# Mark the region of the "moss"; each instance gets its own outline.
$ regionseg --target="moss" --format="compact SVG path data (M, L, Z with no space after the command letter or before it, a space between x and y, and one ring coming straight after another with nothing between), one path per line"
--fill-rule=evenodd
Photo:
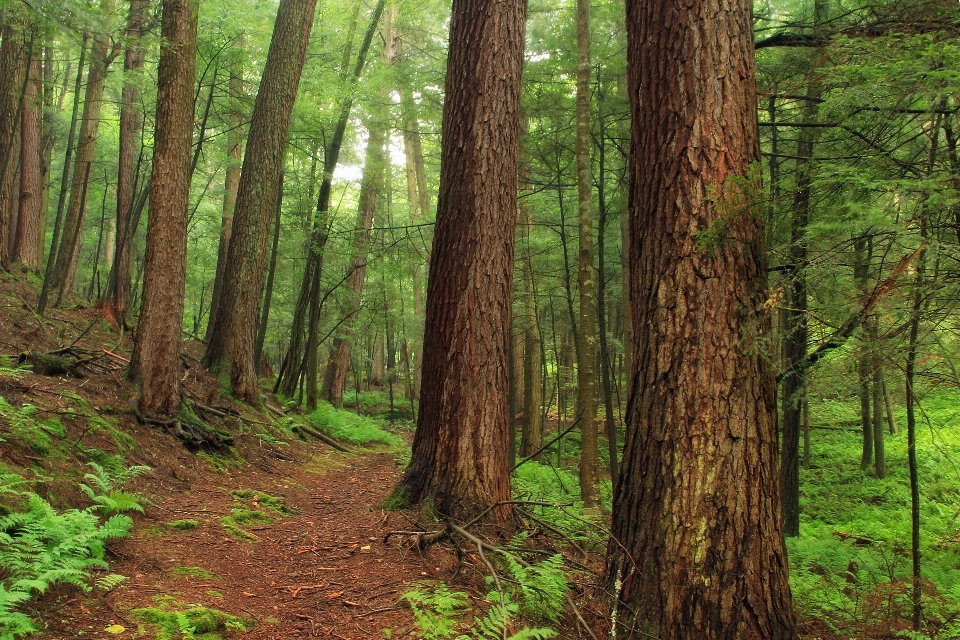
M181 520L175 520L165 523L166 528L184 531L196 529L199 525L199 521L192 519L183 519Z
M380 508L393 511L407 509L410 505L409 497L405 487L397 486L393 491L379 506Z
M220 578L209 571L201 567L175 566L169 570L170 574L176 577L181 577L186 579L209 580L219 580Z
M251 500L254 507L260 507L279 515L292 515L302 513L297 509L288 506L282 498L264 492L249 490L237 490L231 492L231 496L238 500Z
M154 627L156 637L160 640L173 640L179 638L202 638L206 640L220 639L223 632L234 630L243 631L251 629L255 626L255 621L232 615L225 612L196 605L184 610L174 610L175 601L163 606L136 609L131 612L131 618Z

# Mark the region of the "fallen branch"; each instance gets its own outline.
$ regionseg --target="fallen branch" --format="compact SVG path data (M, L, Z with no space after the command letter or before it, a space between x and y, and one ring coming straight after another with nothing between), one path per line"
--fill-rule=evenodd
M332 438L323 433L301 424L296 424L293 429L298 429L311 436L342 452L349 453L353 452Z
M519 467L539 455L553 444L559 440L565 435L569 433L577 426L581 419L579 416L571 425L568 429L553 438L534 453L524 458L511 467L509 471L511 473Z

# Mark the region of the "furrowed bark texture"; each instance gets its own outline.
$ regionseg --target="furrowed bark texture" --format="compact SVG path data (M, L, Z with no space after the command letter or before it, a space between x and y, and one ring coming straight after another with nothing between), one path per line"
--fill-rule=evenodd
M140 409L144 414L171 416L179 413L181 402L179 389L181 326L183 316L186 266L186 239L189 202L189 173L193 128L193 100L196 70L197 0L163 0L162 27L163 42L158 72L158 92L144 278L143 304L135 348L131 358L131 377L141 385Z
M41 136L42 114L42 96L40 47L35 45L33 56L29 63L26 89L22 104L21 125L21 160L20 183L17 223L11 257L11 261L20 264L25 270L35 273L39 271L40 260L38 235L40 231L41 203L43 198L42 147Z
M11 218L10 202L19 194L20 184L15 180L18 163L17 147L24 81L27 71L31 45L25 6L8 7L3 18L2 41L0 48L0 263L4 268L8 267Z
M261 294L270 221L273 215L290 119L297 92L315 12L316 0L282 0L279 6L269 52L255 103L240 179L221 298L203 364L215 373L230 374L231 386L237 397L252 403L259 403L258 380L253 356L258 307Z
M452 12L443 124L440 194L428 283L420 415L410 464L397 489L412 505L432 497L441 513L463 518L509 496L508 455L509 388L508 367L515 227L517 214L517 163L521 78L526 8L525 0L455 0ZM501 509L496 517L509 518L509 510Z
M751 165L759 159L750 3L746 0L694 0L686 3L628 2L628 67L633 124L630 194L630 282L636 347L622 471L616 487L608 570L611 586L621 577L620 601L635 613L633 623L639 631L663 639L796 639L782 532L776 433L775 381L762 353L769 322L764 313L763 220L753 202L761 187Z

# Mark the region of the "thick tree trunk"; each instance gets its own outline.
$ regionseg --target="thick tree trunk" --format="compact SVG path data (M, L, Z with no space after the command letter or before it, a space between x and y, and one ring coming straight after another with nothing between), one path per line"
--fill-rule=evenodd
M140 411L147 415L174 416L180 412L180 354L186 266L186 238L189 201L189 172L193 127L198 11L198 0L162 0L162 35L165 45L161 50L158 74L158 92L144 278L143 307L130 367L130 377L141 385Z
M116 201L116 241L111 272L107 288L98 305L105 318L122 326L126 324L130 302L130 292L132 276L132 247L133 241L132 214L138 179L139 164L136 160L139 152L143 119L139 73L144 63L144 52L140 42L146 25L149 0L130 0L126 29L127 45L124 58L124 82L121 99L117 194Z
M11 262L20 264L26 271L38 273L40 265L40 257L38 252L43 185L42 162L42 99L40 47L32 47L36 53L29 62L27 86L22 104L21 127L21 161L19 207L16 230L11 258Z
M336 406L342 406L345 387L349 371L355 321L358 317L364 285L370 240L370 233L377 208L378 197L383 187L386 162L385 144L386 138L385 115L380 108L373 116L368 126L368 135L363 175L359 197L359 208L348 285L350 289L347 316L341 327L341 333L335 340L329 358L325 376L323 394L326 401Z
M765 280L763 215L756 209L761 187L755 166L759 158L750 2L746 0L697 0L685 4L634 2L627 4L628 68L633 126L630 191L630 278L636 348L622 469L615 491L612 531L607 564L609 585L620 587L621 614L632 612L634 629L664 640L794 640L796 636L783 537L777 455L775 380L763 350L770 324L763 306Z
M296 96L315 13L316 0L281 0L268 55L253 112L239 185L221 299L210 333L208 347L203 359L203 364L217 375L229 375L232 389L237 397L251 403L259 403L258 377L253 357L258 308L263 279L269 224L273 213L290 119Z
M9 249L12 225L11 204L16 213L16 204L21 184L15 179L20 160L17 148L20 135L20 119L25 100L24 91L27 87L27 71L31 53L33 33L29 26L26 7L14 5L6 8L3 18L2 43L0 47L0 263L5 269L9 263Z
M441 514L464 518L509 497L508 452L508 367L515 229L517 214L517 157L526 3L522 0L453 0L443 123L440 194L428 283L422 397L411 461L395 492L411 505L432 498ZM509 508L500 508L496 517L502 521L510 517Z
M576 92L576 159L578 198L578 247L579 331L577 416L580 421L581 443L580 476L581 498L587 508L599 506L599 491L596 364L597 338L596 326L597 312L594 260L594 247L590 113L590 83L591 71L590 30L590 0L577 0L577 28L578 58Z
M86 198L91 170L95 157L103 95L108 68L111 61L108 57L109 37L105 34L98 34L94 39L80 124L69 199L67 206L60 245L53 270L46 276L51 279L50 288L57 291L56 303L58 307L72 291L80 245L82 227L86 206ZM102 0L101 5L105 13L113 10L114 0Z

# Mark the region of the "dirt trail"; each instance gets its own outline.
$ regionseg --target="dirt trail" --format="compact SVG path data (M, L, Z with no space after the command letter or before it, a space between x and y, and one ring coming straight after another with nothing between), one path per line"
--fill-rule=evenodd
M37 607L47 628L41 638L134 637L139 625L134 608L165 606L184 610L195 603L257 621L256 626L245 634L234 632L226 636L254 639L307 638L313 637L358 640L404 637L413 630L411 611L398 605L398 598L418 576L437 574L436 564L448 562L448 555L438 551L436 556L382 544L386 531L403 527L400 516L378 509L400 475L390 454L371 453L349 456L333 453L318 444L303 444L298 453L303 463L275 460L217 473L203 459L181 450L178 465L155 469L142 491L153 504L139 517L132 536L109 545L116 559L109 570L129 577L127 581L109 592L48 594ZM261 512L276 522L254 522L242 527L253 539L247 542L231 535L220 520L237 509ZM281 498L292 514L280 516L264 505L271 502L264 494ZM171 528L167 522L196 519L198 526L190 531ZM127 629L118 635L107 633L105 628L119 624Z

